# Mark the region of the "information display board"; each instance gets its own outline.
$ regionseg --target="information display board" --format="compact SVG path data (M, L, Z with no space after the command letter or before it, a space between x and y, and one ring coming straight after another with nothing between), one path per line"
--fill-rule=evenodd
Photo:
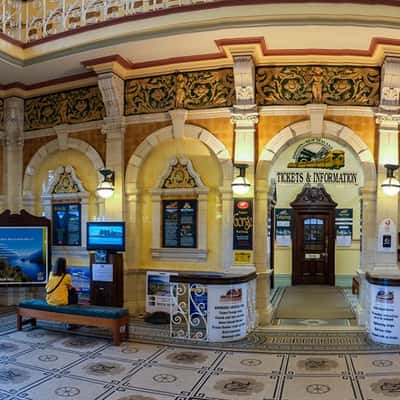
M280 246L289 246L291 245L292 215L292 209L288 208L275 208L275 221L276 227L275 225L276 244Z
M172 248L197 248L197 200L193 199L177 200L173 200L163 200L162 205L162 214L163 220L162 239L163 247Z
M370 335L373 340L380 343L389 344L400 344L400 286L386 286L370 284L370 297L371 301L370 310Z
M8 227L0 227L0 284L18 284L27 283L32 284L47 282L49 257L48 234L48 228L45 226L12 226Z
M353 217L353 209L336 209L336 216L335 220L336 230L336 245L344 247L351 246L352 244L352 239Z
M81 246L81 203L54 203L52 210L53 234L53 245L70 246Z
M248 328L247 323L247 283L242 284L226 285L208 285L208 337L209 341L228 341L237 340L246 337Z

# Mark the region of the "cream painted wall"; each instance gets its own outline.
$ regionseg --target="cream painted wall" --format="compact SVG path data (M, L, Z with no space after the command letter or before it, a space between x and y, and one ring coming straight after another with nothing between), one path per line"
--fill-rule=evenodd
M296 150L306 139L301 140L289 146L279 154L278 159L274 163L270 171L269 181L273 178L278 182L277 177L277 172L326 172L357 172L357 176L358 180L357 185L349 184L324 184L325 189L331 196L334 201L338 203L337 208L353 208L353 241L351 247L340 247L336 246L335 257L335 275L346 275L350 276L354 275L359 266L360 258L360 202L359 189L363 184L363 174L360 163L354 153L348 148L331 140L322 139L335 149L339 149L345 151L345 166L337 170L320 169L312 168L287 168L288 162L294 161L293 156ZM276 208L290 208L290 204L302 190L305 183L277 183L277 201ZM292 247L275 246L275 274L291 275L292 271Z
M220 244L221 215L218 188L220 186L222 177L218 161L208 147L199 141L187 138L165 141L154 149L143 163L138 184L138 188L141 194L140 200L142 220L142 230L141 267L168 270L211 270L215 271L220 269L219 265L221 242ZM152 259L151 252L152 234L161 235L161 227L159 232L152 232L152 210L151 191L157 187L160 177L167 171L169 159L179 156L190 159L195 170L199 175L204 185L209 188L208 201L208 225L207 238L209 254L206 262L160 261Z
M88 211L89 221L97 215L95 197L95 191L98 183L97 172L93 166L92 162L83 154L75 150L68 149L70 150L60 151L52 154L47 158L43 162L35 175L34 186L34 194L37 201L35 203L35 211L36 215L41 215L42 211L40 198L42 191L42 185L47 182L49 170L55 170L57 167L62 166L70 165L75 169L76 175L81 181L84 187L90 194Z

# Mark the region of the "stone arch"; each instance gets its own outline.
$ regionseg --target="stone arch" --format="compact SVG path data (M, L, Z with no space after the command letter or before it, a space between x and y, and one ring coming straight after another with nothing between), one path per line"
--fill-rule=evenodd
M92 163L94 168L97 170L104 168L104 163L101 157L95 149L88 143L80 139L68 138L66 142L61 145L57 139L51 141L40 148L33 156L26 167L24 172L23 185L23 195L24 199L33 196L33 184L36 173L43 161L50 155L58 151L73 149L85 154Z
M152 149L162 142L175 138L172 125L160 129L149 135L146 139L142 141L128 161L125 178L126 190L126 194L135 193L137 189L137 181L140 168L143 162ZM221 142L207 130L198 126L185 123L183 135L184 137L196 139L202 142L210 148L217 158L221 168L223 181L220 188L231 190L231 186L233 167L230 154L223 143Z
M349 128L343 125L330 121L324 120L322 135L316 135L334 140L347 146L357 157L360 161L364 177L364 187L373 190L376 186L376 174L373 155L367 145ZM268 142L263 149L258 160L256 171L256 178L257 186L267 185L266 177L268 173L268 167L281 152L293 143L306 136L317 136L311 134L311 125L309 120L305 120L291 125L283 129Z
M307 136L316 137L323 137L334 140L344 145L351 150L360 162L363 173L364 184L359 193L367 201L363 201L363 210L364 220L363 224L362 251L360 261L360 271L365 271L367 265L374 257L376 222L374 218L376 210L376 189L377 179L373 155L367 145L349 127L330 121L324 120L320 135L312 134L311 120L305 120L291 125L283 129L266 144L262 150L256 168L255 178L256 184L255 207L257 211L255 225L255 231L254 235L256 239L255 254L256 268L259 273L264 272L266 276L270 276L268 248L266 246L267 240L268 200L269 194L268 190L270 170L270 166L283 151L293 143ZM270 321L272 314L272 307L269 301L269 278L265 284L266 300L266 309L271 310L266 317L265 321ZM360 309L366 306L363 303Z
M128 228L127 230L128 240L135 238L132 242L133 244L132 251L127 255L126 260L128 265L138 265L140 256L140 239L134 232L140 229L141 219L139 203L140 199L138 191L138 178L141 167L146 158L157 145L168 140L177 138L179 136L174 133L174 126L170 125L154 132L142 141L130 158L127 165L125 177L125 188L127 204L128 218ZM221 168L222 177L219 189L221 196L221 212L224 216L222 224L221 235L221 242L225 248L221 251L222 257L220 262L223 269L229 269L232 265L232 214L233 200L231 184L232 180L233 168L231 157L224 144L204 128L189 124L185 124L181 132L183 137L195 139L200 141L206 145L215 155Z

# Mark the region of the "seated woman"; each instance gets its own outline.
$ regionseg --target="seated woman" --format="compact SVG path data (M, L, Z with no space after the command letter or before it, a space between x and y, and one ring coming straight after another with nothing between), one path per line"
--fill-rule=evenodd
M66 258L58 258L50 273L48 282L46 286L46 300L48 304L55 305L68 305L68 291L72 286L72 279L70 274L66 273Z

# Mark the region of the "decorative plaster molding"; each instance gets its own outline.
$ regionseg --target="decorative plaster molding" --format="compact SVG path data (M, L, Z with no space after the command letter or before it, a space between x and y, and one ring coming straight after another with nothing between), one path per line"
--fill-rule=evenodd
M126 122L125 117L117 116L113 116L111 117L106 117L103 121L103 125L101 129L101 133L107 136L107 140L114 138L119 139L125 134L126 130Z
M400 122L400 114L395 114L377 113L376 116L376 123L379 124L381 129L388 129L397 130Z
M173 134L174 138L182 138L184 135L184 130L185 122L187 118L187 110L183 109L176 109L168 112L171 118L173 127Z
M181 248L177 249L171 248L152 248L152 258L156 260L167 261L173 261L171 260L180 261L186 261L203 262L207 260L208 254L208 250L204 249L191 249Z
M231 108L225 107L220 107L222 108L207 109L191 110L187 110L187 115L186 120L205 119L227 118L231 118ZM126 124L129 125L150 123L159 122L165 122L171 120L171 115L167 112L163 113L142 114L126 116Z
M258 123L259 115L256 109L256 105L250 105L252 106L247 109L242 109L239 107L235 106L232 112L231 118L231 122L236 125L243 126L253 126Z
M60 125L55 127L54 128L54 129L57 135L58 146L60 151L62 151L67 150L68 146L68 138L69 134L68 129L68 125Z
M122 116L124 113L124 81L119 77L113 73L105 73L99 75L98 79L98 83L103 99L104 104L106 109L106 113L107 117L113 117Z
M326 115L347 116L370 117L374 117L378 107L345 106L333 106L327 105ZM277 106L259 107L258 111L260 116L275 116L298 115L302 115L307 116L307 105L303 105L299 106Z
M172 158L168 163L168 168L165 172L160 178L158 182L157 189L152 190L151 194L163 194L167 195L176 194L188 194L187 192L193 192L189 194L199 193L208 193L208 189L202 182L201 178L195 170L190 160L183 158ZM178 163L186 167L189 173L191 178L193 178L195 185L193 188L179 188L167 189L163 187L166 180L170 175L174 168Z
M88 122L69 125L61 125L56 127L27 131L24 134L25 139L33 139L43 137L52 136L57 133L57 128L62 128L63 132L67 132L68 134L76 132L82 132L86 131L91 130L101 129L104 123L103 120L98 120L96 121L92 121Z
M54 171L49 171L47 184L45 184L42 192L42 196L49 195L53 197L60 196L64 197L65 195L76 197L88 196L89 194L85 189L82 182L76 175L75 170L70 164L66 166L60 166ZM54 193L55 186L59 183L60 177L66 173L71 179L75 186L76 184L77 192L63 193Z
M311 134L317 136L323 135L322 134L322 133L324 126L324 116L326 112L327 108L327 105L323 104L308 104L306 107L308 115L310 116L311 130Z
M400 58L392 57L387 57L384 62L382 69L381 86L381 97L380 101L379 110L384 113L395 114L400 114L400 96L399 98L400 90Z
M24 139L24 100L20 98L16 97L11 97L4 100L4 122L5 142L6 146L22 146Z
M236 97L236 101L238 105L243 104L255 104L255 68L252 56L248 55L249 56L239 56L233 57L233 66L235 87Z

